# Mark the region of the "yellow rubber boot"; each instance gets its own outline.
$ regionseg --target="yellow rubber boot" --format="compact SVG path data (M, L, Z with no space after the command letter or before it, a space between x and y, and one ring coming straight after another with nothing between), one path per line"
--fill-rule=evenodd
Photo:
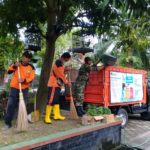
M58 104L56 105L54 105L53 109L54 115L54 119L57 120L65 120L65 117L60 114L60 105Z
M46 107L45 122L45 123L50 124L52 122L50 118L52 110L52 106L48 105Z

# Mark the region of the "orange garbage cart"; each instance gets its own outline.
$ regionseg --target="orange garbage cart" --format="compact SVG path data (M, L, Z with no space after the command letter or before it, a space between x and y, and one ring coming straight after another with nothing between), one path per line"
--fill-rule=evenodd
M130 68L126 68L113 66L102 67L99 71L93 71L90 73L89 80L85 89L84 94L84 102L87 103L95 104L101 106L109 107L112 111L113 113L117 114L122 117L123 121L123 125L124 127L127 123L128 119L128 113L139 113L143 115L148 111L147 89L147 71Z

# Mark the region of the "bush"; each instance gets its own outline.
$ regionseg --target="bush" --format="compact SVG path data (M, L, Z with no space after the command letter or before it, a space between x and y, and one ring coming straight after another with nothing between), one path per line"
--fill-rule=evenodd
M5 112L6 107L8 98L8 92L4 90L5 91L0 91L0 117L3 117Z
M0 92L0 102L3 98L4 99L8 97L8 92L4 90Z

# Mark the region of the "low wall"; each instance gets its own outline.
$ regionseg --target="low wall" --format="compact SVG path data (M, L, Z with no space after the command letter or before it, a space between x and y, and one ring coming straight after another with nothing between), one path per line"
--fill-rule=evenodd
M60 132L56 134L42 137L32 140L19 143L5 147L2 148L2 150L14 150L12 149L19 150L30 150L28 149L35 150L111 150L111 149L116 147L116 146L120 145L121 139L121 123L122 122L119 121L105 125L99 124L88 126L83 127L70 130L64 132Z

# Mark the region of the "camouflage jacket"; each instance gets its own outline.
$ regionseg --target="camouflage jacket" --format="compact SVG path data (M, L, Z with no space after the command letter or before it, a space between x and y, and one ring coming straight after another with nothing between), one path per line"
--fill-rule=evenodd
M90 66L86 64L84 64L80 67L79 71L78 76L76 80L77 81L87 81L88 80L88 76L90 72Z

